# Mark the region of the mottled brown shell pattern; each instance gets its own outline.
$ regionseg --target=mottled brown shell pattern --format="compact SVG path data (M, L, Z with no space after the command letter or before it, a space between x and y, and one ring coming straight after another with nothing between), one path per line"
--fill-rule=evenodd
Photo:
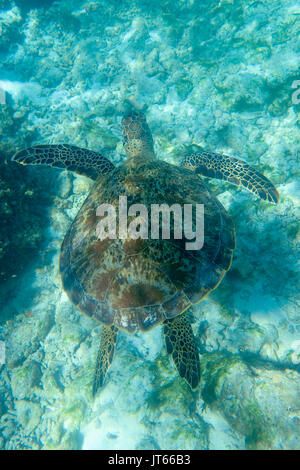
M62 246L60 264L63 285L71 300L81 311L107 325L114 325L127 331L147 330L166 319L173 318L201 299L217 286L230 266L235 243L235 235L232 220L218 200L209 192L204 182L189 169L181 168L156 159L129 159L108 174L99 177L66 235ZM119 196L127 196L128 205L139 203L147 206L150 214L150 204L204 204L204 247L199 251L190 251L185 249L185 239L180 240L122 239L100 241L97 237L96 226L100 219L96 215L96 208L103 203L109 203L118 208Z

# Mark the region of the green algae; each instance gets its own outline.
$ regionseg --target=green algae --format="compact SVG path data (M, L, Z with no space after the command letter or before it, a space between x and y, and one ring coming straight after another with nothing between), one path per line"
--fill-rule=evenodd
M66 406L62 411L62 416L64 420L70 422L72 427L72 428L76 428L81 422L83 420L87 410L87 403L83 402L83 400L77 399L66 405Z
M202 390L202 397L206 404L211 404L217 400L217 395L216 390L221 380L234 365L240 362L240 358L236 356L231 355L224 353L215 353L211 354L207 354L201 355L202 381L203 379L204 386Z
M251 371L241 359L239 356L220 352L201 355L201 362L203 369L203 386L201 395L207 405L219 410L224 416L230 425L240 433L245 436L245 445L247 449L270 448L274 436L269 423L258 402L254 397L251 390ZM224 392L224 385L230 378L230 374L236 368L242 370L245 377L250 381L248 387L248 393L240 396L228 396L229 391Z
M267 448L271 445L272 439L269 428L265 417L257 401L253 400L246 403L242 410L241 415L241 420L245 435L245 444L247 449L256 449L259 447Z
M149 365L152 377L152 388L145 401L147 421L156 423L156 427L162 426L161 422L168 422L168 441L175 443L179 447L181 442L189 448L200 449L207 449L209 445L208 434L209 436L209 427L197 412L197 401L199 398L199 390L193 392L186 382L175 374L175 369L168 355L164 354L157 358L155 362ZM186 416L184 422L180 419L182 415Z
M193 83L189 80L185 78L183 78L175 83L177 84L175 85L178 96L183 100L185 100L188 96L191 91L192 91L193 87Z
M155 362L149 365L150 372L153 377L152 382L153 387L146 399L146 405L150 410L161 409L168 403L178 404L178 408L188 409L195 394L186 383L185 381L177 376L176 371L168 355L162 354L157 358Z

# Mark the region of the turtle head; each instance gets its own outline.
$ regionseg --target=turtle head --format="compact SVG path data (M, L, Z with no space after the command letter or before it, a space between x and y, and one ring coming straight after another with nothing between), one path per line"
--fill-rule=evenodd
M153 141L151 133L146 121L144 114L140 112L133 111L123 117L122 122L123 130L123 134L122 138L123 144L126 154L128 158L136 157L149 158L154 158Z

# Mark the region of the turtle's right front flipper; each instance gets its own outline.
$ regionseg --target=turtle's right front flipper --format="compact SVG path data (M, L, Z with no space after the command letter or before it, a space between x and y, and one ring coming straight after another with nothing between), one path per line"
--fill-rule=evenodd
M12 160L24 165L46 165L62 169L66 169L88 177L94 180L96 180L99 175L107 173L113 170L114 168L113 164L106 158L102 155L93 151L65 144L60 144L56 145L39 145L26 149L20 151L13 156Z
M118 329L113 326L103 326L102 331L100 346L97 358L95 375L94 379L93 388L93 395L94 397L99 388L103 386L105 377L113 359L117 338L118 333Z

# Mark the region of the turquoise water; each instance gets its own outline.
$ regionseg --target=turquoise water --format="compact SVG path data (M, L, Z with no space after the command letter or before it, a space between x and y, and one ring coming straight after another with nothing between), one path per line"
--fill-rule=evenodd
M40 2L0 0L0 282L0 449L300 449L300 400L299 231L299 114L300 110L299 29L300 6L295 0L238 1L233 0L215 1L48 1ZM128 107L143 110L152 133L155 152L161 160L178 165L184 155L204 150L242 159L262 173L275 184L280 195L279 205L269 204L239 187L214 179L204 181L231 215L236 228L236 247L231 268L219 286L201 302L190 309L202 370L200 386L194 392L179 376L167 353L160 326L146 333L120 334L115 357L102 390L93 399L91 391L101 331L100 323L83 315L72 305L62 287L59 271L59 256L62 240L94 182L72 172L37 166L20 166L10 160L16 151L33 145L65 143L101 152L116 166L125 159L121 136L121 120Z

